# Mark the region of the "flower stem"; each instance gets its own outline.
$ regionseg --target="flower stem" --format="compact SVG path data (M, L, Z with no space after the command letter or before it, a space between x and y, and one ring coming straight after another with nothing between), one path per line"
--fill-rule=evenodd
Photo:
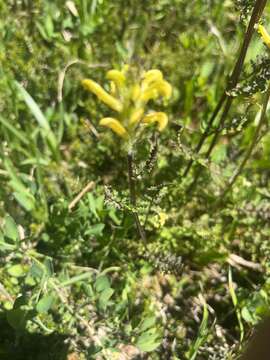
M130 149L127 156L128 171L129 189L130 199L130 203L134 209L132 210L135 221L137 229L138 234L145 245L146 243L146 238L144 230L140 222L137 210L136 209L137 202L136 191L136 182L134 177L133 168L133 154L132 149Z

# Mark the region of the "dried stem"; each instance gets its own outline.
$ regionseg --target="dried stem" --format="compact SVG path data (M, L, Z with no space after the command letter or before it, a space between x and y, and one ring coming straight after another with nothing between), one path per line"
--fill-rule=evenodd
M240 165L231 178L227 186L221 195L221 198L223 198L231 188L241 173L244 167L252 154L252 153L258 142L258 140L260 133L262 127L265 122L267 107L269 102L270 94L270 84L269 82L268 88L265 94L262 111L261 112L260 119L251 143Z
M236 86L238 82L243 66L244 62L251 39L254 32L255 25L259 20L266 5L267 0L257 0L254 6L253 10L248 26L238 58L231 76L228 82L226 89L222 95L212 115L204 132L201 137L199 142L195 150L196 153L200 153L199 152L209 134L209 132L216 118L221 110L223 106L224 102L226 102L224 109L217 128L221 128L224 124L232 104L233 98L229 96L228 92ZM206 158L209 158L214 147L218 139L219 133L217 130L206 153ZM192 186L191 185L190 190L192 190L197 182L201 172L201 167L196 173ZM186 177L190 170L193 163L193 159L191 159L188 164L184 172L183 177Z
M237 85L244 63L248 48L254 32L255 26L258 22L268 0L257 0L254 7L244 39L239 56L238 60L236 64L227 88L226 93L232 89ZM231 107L234 98L227 96L227 101L224 110L217 127L222 128L223 127L228 113ZM218 130L214 136L206 154L207 159L209 157L217 141L219 134Z
M133 209L133 214L135 221L138 233L142 241L146 244L146 238L144 230L140 222L137 210L136 209L137 202L136 191L136 182L134 177L133 168L133 155L132 150L129 150L127 157L128 171L129 188L130 198L130 204L132 205Z
M81 191L70 203L68 207L68 210L71 211L81 199L86 193L90 191L94 188L95 184L93 181L90 181Z

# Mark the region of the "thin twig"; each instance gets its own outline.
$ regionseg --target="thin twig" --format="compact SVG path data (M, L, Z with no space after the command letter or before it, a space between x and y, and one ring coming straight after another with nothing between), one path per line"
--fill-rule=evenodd
M138 233L142 241L146 244L146 238L144 230L140 222L137 210L136 209L137 202L136 195L136 184L133 172L133 155L132 150L129 150L127 157L128 169L129 190L130 196L130 203L134 209L133 210L133 214L135 221Z
M89 132L90 132L98 139L100 139L100 135L96 128L95 127L90 121L91 120L85 119L84 122L85 127L87 128Z
M228 82L226 89L222 95L217 105L197 146L195 150L198 154L201 148L209 134L209 132L217 116L221 110L225 101L227 102L225 106L217 128L221 128L224 124L228 113L231 107L233 100L233 98L229 96L229 91L234 88L237 84L242 70L247 52L254 30L256 24L259 20L266 5L267 0L257 0L254 7L248 26L240 52L238 58L231 76ZM219 132L216 132L213 138L208 150L206 154L206 158L209 158L219 136ZM186 177L190 170L193 163L193 159L191 159L186 168L182 177ZM195 176L194 183L196 183L201 171L198 171Z
M265 122L267 108L270 96L270 83L269 83L267 91L265 94L264 100L259 122L254 135L251 143L240 165L231 178L227 186L223 192L222 191L221 198L222 198L226 195L233 185L243 170L252 153L258 142L260 131L262 127Z
M93 181L90 181L82 190L70 203L68 207L68 210L71 211L81 199L85 194L94 188L95 184Z
M249 268L256 271L263 271L261 264L252 262L247 260L243 258L238 255L234 254L230 254L228 257L227 262L232 266L239 268L244 267Z
M57 97L58 102L61 103L63 99L63 87L66 73L69 68L75 64L79 64L87 66L89 68L107 67L109 65L105 64L88 64L88 63L78 59L74 59L76 60L72 60L67 63L64 68L59 74L58 78Z

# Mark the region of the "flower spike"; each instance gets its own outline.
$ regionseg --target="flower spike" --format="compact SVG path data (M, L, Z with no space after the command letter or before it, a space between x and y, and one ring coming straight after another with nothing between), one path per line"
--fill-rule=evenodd
M168 123L168 116L162 112L152 112L145 115L147 110L147 105L150 100L162 99L167 99L171 97L172 93L172 86L163 77L163 73L157 69L152 69L140 74L135 73L129 65L125 65L121 70L112 69L107 72L106 77L109 81L110 89L111 90L107 91L94 81L90 79L85 79L81 81L84 88L93 93L102 101L111 108L119 113L117 118L111 117L105 117L100 120L99 124L110 129L125 141L133 141L140 137L145 127L140 124L149 124L156 123L158 131L163 131Z

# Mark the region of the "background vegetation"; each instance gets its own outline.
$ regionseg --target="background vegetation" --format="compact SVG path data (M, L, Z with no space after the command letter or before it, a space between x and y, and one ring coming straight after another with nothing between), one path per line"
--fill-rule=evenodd
M262 126L256 148L234 185L223 195L230 178L241 162L253 138L260 119L266 86L269 76L269 51L255 31L238 85L232 89L233 103L224 125L220 127L214 123L199 154L194 151L220 98L227 86L228 78L236 62L255 1L227 0L164 0L152 1L130 0L86 0L62 1L0 0L0 222L1 226L0 239L1 262L0 279L0 359L189 359L238 359L255 325L269 310L270 293L269 262L270 258L269 229L270 210L269 173L270 138L267 120ZM147 132L136 153L135 161L138 178L138 212L145 229L147 240L146 249L137 234L132 214L128 209L128 185L126 159L118 137L98 126L98 121L106 111L105 107L84 91L80 84L81 79L89 77L103 84L106 71L112 68L120 69L123 64L131 64L141 70L159 68L173 87L173 96L166 109L169 119L169 126L158 138L157 154L152 130ZM215 132L220 136L208 160L205 155ZM89 191L72 207L72 201L90 182ZM266 27L270 9L266 7L262 20ZM194 164L187 175L182 176L191 158Z

